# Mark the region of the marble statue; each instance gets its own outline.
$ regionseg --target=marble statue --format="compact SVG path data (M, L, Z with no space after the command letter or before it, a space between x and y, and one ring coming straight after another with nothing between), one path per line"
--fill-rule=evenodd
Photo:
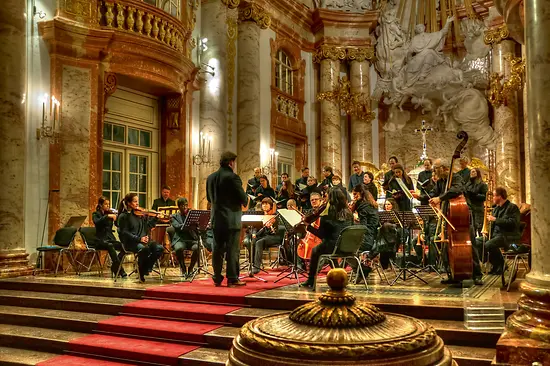
M358 12L362 13L366 10L370 10L373 9L373 0L314 0L315 8L322 8L332 10L344 11L351 12Z
M397 6L393 0L389 0L381 6L378 26L376 30L376 55L375 67L379 75L373 97L390 106L390 119L396 118L387 125L389 130L404 128L403 118L407 115L402 113L404 104L409 101L424 114L431 114L434 120L441 120L445 125L445 129L451 131L462 129L469 133L473 140L485 148L493 148L495 141L495 134L489 123L487 101L484 94L476 88L485 89L487 80L486 59L488 48L483 42L484 24L478 20L465 19L460 25L464 37L467 54L462 60L451 60L443 53L446 37L454 18L450 16L441 30L436 32L426 32L423 24L415 26L415 35L409 40L402 28L397 12Z

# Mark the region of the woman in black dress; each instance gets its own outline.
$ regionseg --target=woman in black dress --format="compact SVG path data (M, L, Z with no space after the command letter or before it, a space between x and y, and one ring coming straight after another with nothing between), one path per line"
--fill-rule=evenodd
M96 235L97 241L94 246L96 250L106 250L109 254L112 263L111 268L112 273L116 275L121 262L121 259L124 253L122 252L117 256L116 250L122 251L122 247L121 242L117 241L113 233L113 224L117 218L117 214L110 207L110 202L108 198L104 196L99 197L95 212L93 212L92 217L93 222L96 229ZM126 274L122 268L119 275L126 278Z

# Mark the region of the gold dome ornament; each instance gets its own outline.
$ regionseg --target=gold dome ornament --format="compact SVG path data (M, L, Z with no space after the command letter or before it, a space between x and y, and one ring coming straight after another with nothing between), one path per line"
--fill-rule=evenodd
M413 366L436 365L440 366L455 365L449 350L445 348L443 342L432 327L421 321L411 317L390 313L385 314L373 305L356 301L355 297L346 291L348 280L347 273L342 269L332 269L327 276L327 284L331 288L316 301L301 306L290 313L282 313L266 316L250 321L242 327L239 335L234 339L227 366L268 366L339 365L394 365Z

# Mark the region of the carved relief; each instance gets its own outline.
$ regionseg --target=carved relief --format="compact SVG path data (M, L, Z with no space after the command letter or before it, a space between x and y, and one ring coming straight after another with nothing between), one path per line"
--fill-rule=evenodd
M281 95L277 95L275 103L276 108L277 112L289 117L297 119L298 115L299 108L298 103L292 100Z
M261 29L267 29L271 24L271 18L269 14L261 7L254 3L248 3L239 9L239 21L252 21L256 22Z
M315 8L321 8L331 10L343 11L352 12L357 12L361 13L365 11L374 9L373 0L314 0Z
M339 60L342 61L348 60L351 61L359 61L361 62L366 60L370 61L374 59L374 49L371 47L340 47L336 46L322 45L315 52L313 59L313 63L320 63L324 59L329 59L335 61Z
M510 35L508 28L506 24L504 24L500 26L499 27L490 29L485 32L484 40L485 44L493 46L499 43L503 40L509 37Z

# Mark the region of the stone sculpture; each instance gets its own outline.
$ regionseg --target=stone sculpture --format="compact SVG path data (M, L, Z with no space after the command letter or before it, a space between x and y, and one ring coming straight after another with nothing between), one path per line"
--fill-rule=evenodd
M321 8L330 10L334 10L352 12L357 12L361 13L367 10L373 10L373 0L314 0L315 8Z

